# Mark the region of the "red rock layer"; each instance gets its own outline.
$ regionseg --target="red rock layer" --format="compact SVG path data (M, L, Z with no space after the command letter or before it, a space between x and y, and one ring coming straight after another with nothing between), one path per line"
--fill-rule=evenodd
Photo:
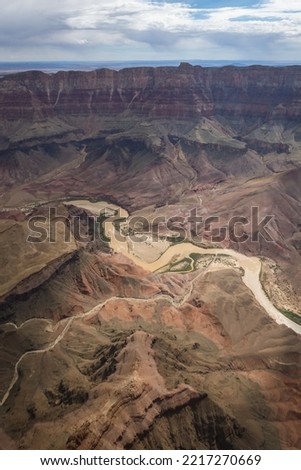
M82 116L91 114L112 115L128 112L135 114L159 118L165 117L181 119L215 115L256 116L263 118L279 118L294 119L301 115L301 66L279 68L256 66L242 68L234 67L212 68L193 67L188 64L182 64L178 67L140 68L125 69L118 71L103 69L90 72L60 72L53 75L48 75L41 72L27 72L5 77L0 80L0 118L5 120L26 119L43 119L55 116Z

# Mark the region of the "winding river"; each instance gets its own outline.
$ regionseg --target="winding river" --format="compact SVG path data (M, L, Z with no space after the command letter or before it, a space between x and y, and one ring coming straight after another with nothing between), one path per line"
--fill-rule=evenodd
M197 253L203 255L226 255L230 256L237 261L240 267L244 269L244 274L242 278L244 283L252 292L258 302L272 319L279 324L285 325L295 331L297 334L301 334L301 326L288 318L279 311L268 298L264 291L260 280L261 266L261 260L257 257L249 257L243 254L230 249L212 248L206 248L198 247L189 242L172 245L157 259L153 262L148 263L139 257L132 251L130 251L127 241L121 241L120 238L115 236L116 229L112 220L108 219L105 224L105 234L111 240L109 244L112 250L125 256L142 268L147 271L154 272L169 264L175 256L183 258L187 257L192 253ZM127 219L129 215L127 211L113 204L109 204L104 202L93 203L85 200L78 200L74 201L69 201L65 204L71 204L88 210L92 213L98 215L100 210L106 208L112 211L118 211L118 217Z
M298 334L301 334L301 326L292 321L281 313L271 302L266 295L260 282L261 262L259 258L246 256L231 249L205 248L198 247L190 243L183 243L171 246L160 256L155 261L148 263L137 256L129 249L127 241L120 241L119 238L114 236L115 228L112 220L107 219L105 226L105 235L111 239L109 244L112 250L123 255L145 270L150 272L154 272L169 264L175 257L180 258L189 257L191 253L197 253L203 255L215 255L204 270L202 270L194 277L186 294L178 301L166 295L161 294L151 299L129 298L128 301L135 302L145 302L162 300L166 300L177 307L183 305L189 298L192 292L194 282L205 272L210 270L210 267L215 258L220 255L227 255L235 259L244 272L242 279L244 283L252 292L258 302L272 319L279 324L282 324L293 330ZM60 326L64 325L61 331L50 345L38 350L27 351L21 356L15 365L13 377L9 385L0 402L0 406L3 406L7 400L13 387L19 378L19 368L20 364L25 357L34 354L41 354L51 350L62 340L75 319L84 318L97 314L100 308L104 306L108 303L123 298L119 297L112 297L100 303L87 312L82 313L68 319L64 319L51 329L54 333ZM128 218L128 213L124 210L112 204L104 203L92 203L81 199L80 201L70 201L64 204L70 204L86 209L95 214L99 215L100 210L107 208L112 211L119 210L119 217ZM43 319L30 319L18 327L13 323L5 324L14 328L19 329L29 322L40 321L50 323L50 321Z

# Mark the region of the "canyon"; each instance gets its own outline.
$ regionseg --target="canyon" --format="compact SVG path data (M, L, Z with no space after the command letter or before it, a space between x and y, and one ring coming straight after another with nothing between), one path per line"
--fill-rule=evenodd
M46 74L36 70L0 77L0 253L1 257L0 324L1 345L0 356L0 448L44 449L300 449L301 344L300 339L301 309L301 67L238 67L204 68L183 63L178 67L141 68ZM135 243L126 232L124 247L94 233L91 220L106 207L116 212L115 219L148 220L159 237L136 242L148 232L143 226L134 226ZM49 225L51 208L56 210L55 241L28 242L31 219ZM210 230L199 223L186 240L173 240L159 225L172 218L175 232L187 231L189 217L194 209L201 219L212 219ZM102 218L105 235L109 236L115 225ZM78 217L83 240L78 237L71 222ZM260 232L260 220L270 216L266 234ZM258 220L251 222L253 207L258 208ZM229 228L225 237L218 238L224 227ZM228 221L239 220L234 230Z

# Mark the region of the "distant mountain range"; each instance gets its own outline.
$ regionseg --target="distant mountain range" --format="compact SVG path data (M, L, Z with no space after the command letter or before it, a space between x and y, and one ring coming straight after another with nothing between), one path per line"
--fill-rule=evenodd
M240 67L244 67L252 65L280 66L295 65L301 64L301 61L273 61L251 60L186 60L146 61L138 60L116 61L98 61L93 61L10 61L0 62L0 74L14 73L31 70L40 70L49 73L54 73L60 70L66 71L70 70L87 71L102 68L108 68L118 70L125 68L138 67L145 67L177 66L182 62L187 62L193 65L199 65L203 67L221 67L229 65Z

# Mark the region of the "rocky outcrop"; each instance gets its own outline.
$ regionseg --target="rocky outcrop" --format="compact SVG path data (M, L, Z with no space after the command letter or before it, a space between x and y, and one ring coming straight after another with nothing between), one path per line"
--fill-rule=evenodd
M36 122L54 119L53 124L55 128L55 118L62 118L71 125L70 129L64 128L63 133L72 130L72 118L92 115L105 116L128 115L156 118L168 118L190 120L197 119L202 116L224 116L241 127L251 125L246 122L249 118L253 123L257 120L280 119L297 119L300 115L301 77L301 66L277 68L256 66L243 68L235 67L211 68L194 67L187 64L182 64L178 67L136 68L117 71L102 69L90 72L61 72L51 75L40 72L26 72L0 78L0 118L5 121L24 120ZM4 138L2 145L7 146L8 142ZM44 129L44 137L47 137L47 129Z
M11 324L2 326L1 374L6 388L12 379L8 372L25 351L37 351L28 354L19 362L17 379L0 411L0 428L11 437L17 448L44 449L125 449L175 449L222 449L297 448L300 437L298 412L300 408L298 398L299 391L300 341L295 333L271 321L264 313L242 282L239 274L226 270L209 273L195 282L191 295L180 308L172 304L172 297L188 291L193 274L156 274L151 276L161 282L162 287L173 289L168 299L148 296L149 300L114 297L92 309L87 315L75 315L71 323L33 320L16 329ZM67 303L72 285L68 282L61 286ZM111 257L111 264L116 270L117 258ZM147 283L147 278L141 278L141 283ZM61 335L68 323L70 327ZM48 349L60 337L55 346ZM74 293L74 302L79 301Z
M116 359L117 363L116 372L109 378L109 383L114 391L109 408L104 413L100 413L96 418L82 424L77 433L69 437L67 444L67 448L100 448L104 449L115 448L128 448L133 442L137 436L145 434L150 428L157 417L165 413L178 409L195 400L200 400L207 395L202 396L184 383L175 390L167 391L163 377L158 373L151 344L153 340L152 336L142 331L137 331L127 339L127 345L121 350ZM95 429L96 425L98 429L96 434L88 431L90 427Z
M296 168L300 165L301 67L239 67L205 68L183 64L178 67L141 68L125 69L118 71L103 69L87 72L61 72L51 75L40 72L25 72L0 78L0 186L3 204L8 207L35 201L74 195L109 198L128 208L140 208L149 205L175 202L188 190L218 183L231 177L252 178Z

